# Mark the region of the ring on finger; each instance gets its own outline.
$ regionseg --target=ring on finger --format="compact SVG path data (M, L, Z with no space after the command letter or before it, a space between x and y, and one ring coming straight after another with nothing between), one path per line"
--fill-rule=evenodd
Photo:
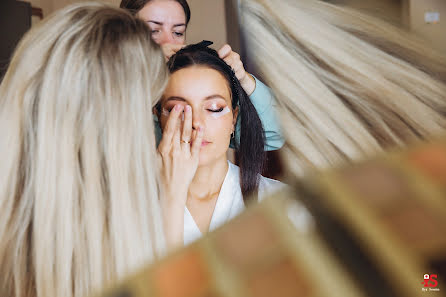
M182 140L180 141L183 143L190 144L190 141Z

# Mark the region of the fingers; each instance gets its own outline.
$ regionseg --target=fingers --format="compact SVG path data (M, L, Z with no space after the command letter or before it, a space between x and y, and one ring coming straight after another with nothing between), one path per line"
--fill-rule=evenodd
M231 67L235 74L238 80L242 80L246 77L246 72L244 68L243 62L242 62L239 54L233 51L229 45L224 45L218 52L221 59L223 59L227 65Z
M187 105L185 108L183 128L181 139L182 140L186 142L190 142L192 138L192 113L191 106Z
M242 80L246 74L246 72L244 68L243 63L242 64L241 60L238 60L232 67L233 70L237 78L237 79Z
M174 134L172 141L172 148L173 148L172 152L174 153L178 153L181 148L181 143L180 145L181 137L181 123L178 122L178 124L176 126Z
M221 59L225 59L232 51L232 48L227 44L226 44L222 46L218 52L218 54Z
M241 61L240 56L239 54L235 52L232 52L224 58L223 59L234 71L234 72L239 68L243 68L243 64Z
M179 131L178 123L179 125L179 117L181 113L183 110L183 106L179 104L172 109L169 116L164 129L162 139L159 146L159 150L162 151L163 148L170 148L172 143L175 132L178 128Z
M192 158L198 158L199 156L200 151L202 142L203 141L204 129L203 127L199 127L198 130L197 134L196 132L196 137L193 142L192 144L191 151Z

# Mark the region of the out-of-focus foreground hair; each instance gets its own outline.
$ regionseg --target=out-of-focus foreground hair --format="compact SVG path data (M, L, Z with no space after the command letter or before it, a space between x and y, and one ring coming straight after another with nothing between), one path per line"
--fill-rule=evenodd
M149 27L126 12L101 4L88 3L72 5L56 13L31 30L19 44L0 88L0 229L0 295L21 297L86 296L159 256L165 247L158 196L155 160L155 139L153 131L152 104L160 97L165 85L168 73L161 50L151 41Z
M446 131L446 59L425 46L408 33L387 23L354 10L314 0L285 0L281 1L263 0L243 0L241 18L249 57L258 68L261 75L273 89L279 104L279 112L286 140L284 150L287 167L294 173L303 174L307 168L323 168L341 164L348 160L356 160L392 147L402 146L415 139L425 139Z

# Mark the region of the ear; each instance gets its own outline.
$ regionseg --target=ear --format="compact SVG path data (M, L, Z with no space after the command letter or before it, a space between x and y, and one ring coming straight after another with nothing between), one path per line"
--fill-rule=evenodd
M234 109L233 110L233 129L235 132L235 126L237 121L239 110L239 106L238 106Z

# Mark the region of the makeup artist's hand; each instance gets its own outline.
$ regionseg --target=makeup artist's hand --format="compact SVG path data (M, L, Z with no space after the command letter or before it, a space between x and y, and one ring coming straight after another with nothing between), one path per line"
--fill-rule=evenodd
M185 45L179 44L162 44L161 47L162 51L163 51L166 61L168 61L172 55L173 55L178 51L184 47L185 47Z
M190 106L176 105L171 111L163 131L163 137L158 147L158 151L161 159L161 180L163 189L161 201L167 245L171 248L182 246L183 242L184 218L184 210L186 203L188 190L198 166L200 149L203 137L203 130L200 126L197 130L192 131L192 111ZM181 125L181 117L184 109L184 123Z
M256 86L255 81L251 74L247 73L242 62L239 54L233 51L231 47L226 43L218 52L220 58L222 59L232 68L242 87L249 96L254 92Z

